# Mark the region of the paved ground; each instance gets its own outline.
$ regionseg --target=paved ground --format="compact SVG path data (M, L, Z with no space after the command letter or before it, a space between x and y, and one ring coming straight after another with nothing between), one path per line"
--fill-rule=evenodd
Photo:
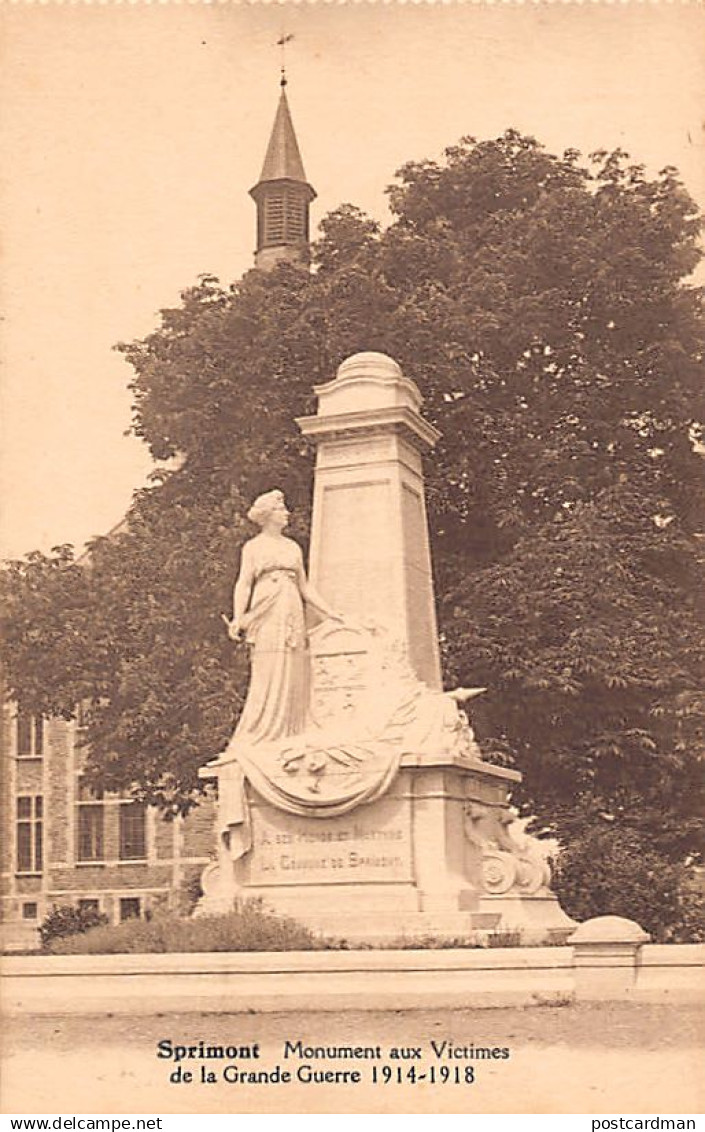
M612 1004L539 1008L327 1014L238 1014L123 1017L13 1019L3 1049L2 1110L6 1113L52 1113L338 1112L497 1112L677 1113L702 1111L702 1051L705 1035L705 1015L694 1007ZM180 1064L195 1074L192 1083L169 1083L175 1062L157 1058L157 1042L169 1039L173 1044L260 1045L259 1059L185 1060ZM380 1058L284 1057L285 1043L301 1039L303 1047L380 1046ZM292 1074L292 1082L246 1084L223 1081L223 1068L234 1065L244 1071L272 1071L276 1065ZM510 1048L509 1058L437 1057L430 1041L463 1047ZM297 1080L297 1073L360 1071L360 1082L316 1083ZM390 1056L392 1047L421 1047L421 1059L398 1061ZM393 1081L398 1067L417 1078L400 1086ZM199 1081L201 1065L217 1076L216 1084ZM390 1065L392 1082L372 1082L373 1067L381 1078ZM474 1069L474 1083L465 1082L466 1067Z

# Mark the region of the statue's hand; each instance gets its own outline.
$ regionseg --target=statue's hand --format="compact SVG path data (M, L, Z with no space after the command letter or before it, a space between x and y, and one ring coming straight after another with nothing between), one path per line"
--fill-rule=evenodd
M228 634L231 640L236 641L238 640L240 636L244 631L239 622L234 617L231 621L225 614L221 614L223 620L227 628Z

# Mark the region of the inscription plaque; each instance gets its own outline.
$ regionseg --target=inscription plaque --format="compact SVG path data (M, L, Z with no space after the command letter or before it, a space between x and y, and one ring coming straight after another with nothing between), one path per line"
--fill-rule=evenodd
M410 811L402 799L384 798L348 814L319 821L302 818L264 806L252 806L253 850L248 863L249 869L245 883L252 885L284 885L386 882L404 882L412 880L412 861Z

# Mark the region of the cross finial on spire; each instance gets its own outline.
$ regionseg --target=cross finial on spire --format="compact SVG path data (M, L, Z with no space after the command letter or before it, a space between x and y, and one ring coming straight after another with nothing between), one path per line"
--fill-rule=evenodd
M281 70L280 87L285 88L287 84L286 69L286 59L285 55L286 45L293 40L294 35L290 33L285 35L283 33L277 41L277 46L281 47L281 63L280 72Z

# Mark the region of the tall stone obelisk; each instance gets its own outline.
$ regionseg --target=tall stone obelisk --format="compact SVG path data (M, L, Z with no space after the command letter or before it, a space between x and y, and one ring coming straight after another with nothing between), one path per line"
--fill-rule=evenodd
M421 456L432 449L440 434L420 415L421 393L392 358L377 352L353 354L340 365L335 380L315 388L318 399L317 415L297 420L302 433L317 444L309 571L312 582L329 603L351 617L369 620L385 627L406 644L410 661L416 675L432 689L441 689L439 653Z

